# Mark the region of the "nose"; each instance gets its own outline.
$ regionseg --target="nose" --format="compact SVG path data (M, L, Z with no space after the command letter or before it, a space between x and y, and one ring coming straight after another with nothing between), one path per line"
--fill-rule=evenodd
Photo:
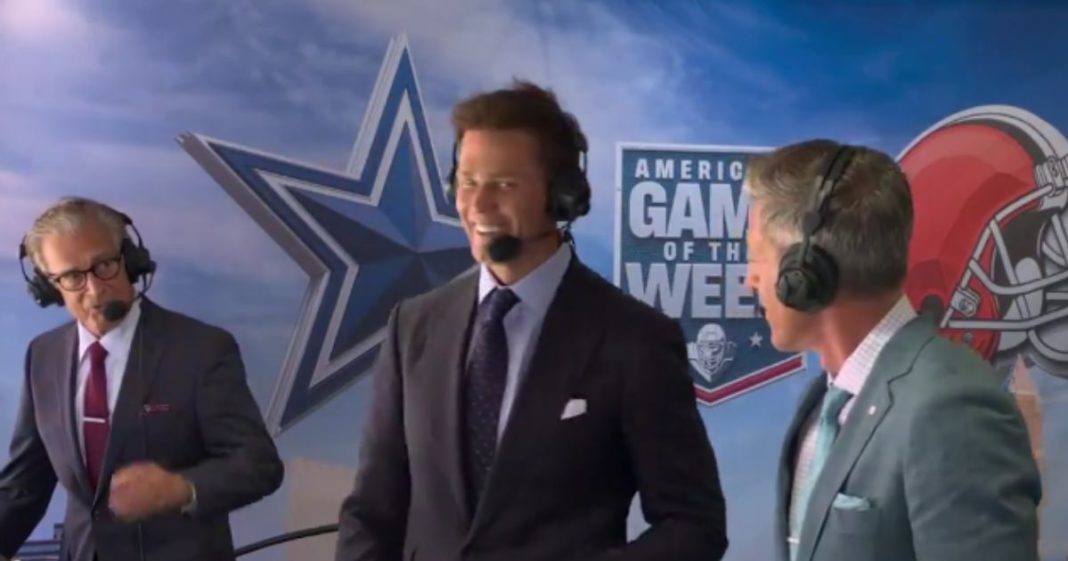
M95 275L90 273L86 275L86 283L85 290L88 295L96 296L105 291L105 282L96 277Z
M492 185L482 184L474 188L472 195L472 206L475 211L481 213L494 210L497 206L496 195L495 191Z

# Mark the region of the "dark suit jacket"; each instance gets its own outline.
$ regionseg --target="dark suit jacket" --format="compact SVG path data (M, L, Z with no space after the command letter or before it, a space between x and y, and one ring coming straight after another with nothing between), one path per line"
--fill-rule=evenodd
M959 561L988 560L1037 561L1038 518L1037 509L1041 495L1039 475L1031 453L1026 427L1012 397L999 383L992 368L969 349L938 336L929 321L919 317L900 329L881 352L845 423L814 486L802 529L797 561ZM819 405L827 383L823 377L813 381L789 430L780 467L776 519L778 559L787 561L787 516L798 437L805 418Z
M99 489L91 494L77 438L74 405L78 333L73 321L37 337L29 344L25 367L26 380L11 447L10 461L0 472L0 554L10 557L42 518L58 479L68 492L63 549L73 561L91 561L95 550L101 560L229 560L234 556L227 513L277 490L282 480L283 466L248 387L237 343L228 332L162 308L144 298L139 325L133 339L123 383L115 406ZM144 459L185 475L197 488L197 505L194 513L166 513L139 524L121 523L108 511L108 484L115 469Z
M457 560L550 561L610 559L629 560L716 561L726 551L725 510L715 458L697 411L682 334L678 324L619 290L573 259L545 316L534 356L518 393L481 501L471 513L462 470L461 369L477 293L478 273L467 274L438 289L399 304L392 313L374 373L374 396L353 492L342 504L337 560L341 561ZM650 528L633 544L625 545L627 512L637 490ZM587 400L587 413L561 421L565 404L572 398Z

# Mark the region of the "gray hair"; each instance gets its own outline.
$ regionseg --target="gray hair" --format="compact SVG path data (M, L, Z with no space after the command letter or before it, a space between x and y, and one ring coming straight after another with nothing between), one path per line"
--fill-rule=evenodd
M41 271L46 271L41 253L42 240L48 235L59 234L71 234L77 232L88 223L96 223L105 227L113 238L116 249L120 248L122 241L126 235L124 218L121 213L102 203L89 199L77 197L67 197L60 200L47 209L36 219L24 240L26 251L36 268Z
M908 269L908 253L913 223L913 208L908 180L898 166L886 153L855 145L855 155L843 173L826 205L827 213L822 227L812 240L832 255L839 269L839 290L856 295L875 295L899 288L903 285ZM779 148L770 154L755 157L749 162L745 184L751 202L760 208L764 223L762 233L781 251L802 239L803 216L809 208L817 177L824 173L830 160L841 145L830 140L811 140Z

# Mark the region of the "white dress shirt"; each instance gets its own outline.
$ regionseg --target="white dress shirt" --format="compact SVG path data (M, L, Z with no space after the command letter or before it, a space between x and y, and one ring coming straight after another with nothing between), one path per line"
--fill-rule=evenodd
M107 352L105 361L109 423L113 414L126 370L134 335L141 314L140 299L135 299L124 319L99 339L100 343ZM90 372L90 363L88 350L91 344L98 340L85 326L78 322L78 363L75 400L74 406L77 424L77 436L82 457L85 458L83 422L84 422L84 396Z

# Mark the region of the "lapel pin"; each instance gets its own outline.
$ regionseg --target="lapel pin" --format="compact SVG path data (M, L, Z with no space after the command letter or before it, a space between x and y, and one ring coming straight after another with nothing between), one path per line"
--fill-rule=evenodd
M876 407L875 405L871 405L866 413L870 416L874 415L876 411Z

